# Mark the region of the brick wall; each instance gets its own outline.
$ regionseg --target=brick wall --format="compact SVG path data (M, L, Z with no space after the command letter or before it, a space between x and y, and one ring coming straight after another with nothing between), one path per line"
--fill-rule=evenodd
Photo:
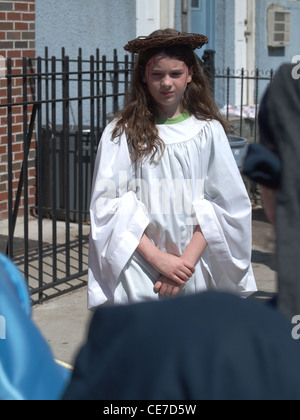
M22 61L23 57L27 57L31 58L35 57L35 0L0 0L0 104L7 104L7 81L4 75L7 58L12 58L12 66L14 74L22 74ZM8 132L7 108L0 108L0 220L7 218L8 214ZM13 111L12 120L13 124L12 128L13 172L13 181L14 197L18 184L23 158L23 106L14 106ZM35 205L35 145L33 140L31 147L29 158L29 206ZM23 98L22 78L17 78L13 80L12 89L13 103L22 102ZM28 107L28 121L29 123L32 108ZM20 206L23 207L23 199ZM19 214L22 214L22 207Z

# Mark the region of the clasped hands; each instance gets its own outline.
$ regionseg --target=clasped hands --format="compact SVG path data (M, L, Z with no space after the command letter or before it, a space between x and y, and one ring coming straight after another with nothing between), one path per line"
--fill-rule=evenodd
M155 292L156 292L163 296L176 296L183 285L191 278L195 271L195 266L201 256L207 245L205 238L199 225L197 226L190 242L181 256L176 256L162 251L157 248L152 241L150 241L146 234L143 235L137 250L161 275L154 287Z
M157 282L155 283L154 288L155 292L163 296L176 296L180 290L180 288L186 284L186 282L190 280L195 271L195 267L189 262L182 257L178 257L167 253L161 252L160 258L155 261L153 265L154 267L161 275Z

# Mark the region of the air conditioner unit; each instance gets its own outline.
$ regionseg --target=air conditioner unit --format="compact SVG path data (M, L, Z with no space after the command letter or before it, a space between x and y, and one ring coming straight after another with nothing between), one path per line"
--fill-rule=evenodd
M291 19L291 14L285 11L283 7L276 5L271 5L268 10L268 47L274 48L283 47L290 44Z

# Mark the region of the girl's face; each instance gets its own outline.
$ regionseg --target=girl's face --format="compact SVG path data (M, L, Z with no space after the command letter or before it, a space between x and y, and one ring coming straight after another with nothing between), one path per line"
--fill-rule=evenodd
M147 64L144 79L144 83L147 83L148 88L158 108L159 114L160 117L175 118L181 114L180 104L183 96L188 84L192 81L192 76L184 62L174 58L170 58L164 52L153 57Z

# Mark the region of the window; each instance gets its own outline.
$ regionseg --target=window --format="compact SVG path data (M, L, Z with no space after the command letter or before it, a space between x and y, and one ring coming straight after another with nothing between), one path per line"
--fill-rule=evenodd
M192 0L192 8L196 9L200 9L200 0Z
M285 11L283 7L276 5L271 5L268 10L268 46L271 48L285 47L285 46L290 44L290 24L291 20L290 13Z

